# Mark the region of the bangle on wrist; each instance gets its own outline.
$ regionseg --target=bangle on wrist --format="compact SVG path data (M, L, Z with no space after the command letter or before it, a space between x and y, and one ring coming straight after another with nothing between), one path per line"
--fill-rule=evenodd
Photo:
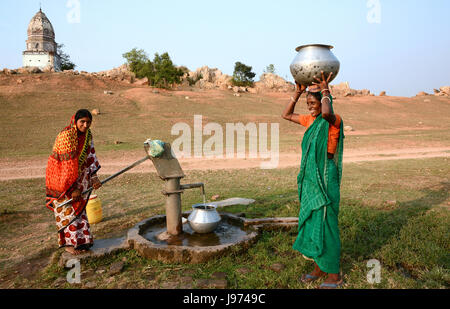
M329 102L331 102L331 100L328 96L324 96L321 100L321 102L322 104L324 99L328 99Z

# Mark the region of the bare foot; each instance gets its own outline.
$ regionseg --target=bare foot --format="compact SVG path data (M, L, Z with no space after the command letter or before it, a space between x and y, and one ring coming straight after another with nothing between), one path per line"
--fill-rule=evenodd
M332 283L336 284L341 282L342 281L339 275L340 274L328 274L328 276L324 282L327 283Z
M317 264L315 264L315 267L313 271L309 274L304 275L301 277L301 281L305 283L316 281L318 279L327 275L325 272L321 271Z
M66 246L65 251L73 255L78 255L83 254L87 252L87 250L78 250L73 248L75 247L67 247Z
M341 286L342 286L343 282L342 278L340 278L339 274L328 274L328 276L324 282L319 286L319 289L335 289Z

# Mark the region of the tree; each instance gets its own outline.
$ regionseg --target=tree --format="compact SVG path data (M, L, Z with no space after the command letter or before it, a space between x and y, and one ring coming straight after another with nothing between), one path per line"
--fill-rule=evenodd
M135 74L137 78L142 78L147 76L148 72L152 70L151 66L148 65L150 61L147 55L144 50L140 49L141 50L137 50L137 48L133 48L130 52L124 53L123 56L126 59L130 69Z
M176 67L173 63L168 53L167 52L160 55L156 52L153 62L153 74L147 76L151 85L162 88L168 88L175 84L181 83L181 77L184 73L182 69Z
M60 59L60 66L62 71L67 70L72 70L77 66L70 60L70 56L66 54L63 50L64 46L64 44L57 44L57 54L59 55Z
M178 68L174 65L167 52L160 55L157 52L154 57L153 61L150 60L144 50L138 50L135 48L129 52L122 55L126 59L131 71L135 74L137 78L142 78L147 77L151 86L162 88L169 88L176 84L181 83L181 77L184 73L184 68Z
M253 82L253 78L257 75L256 74L252 72L252 67L244 64L240 62L236 62L235 65L232 81L232 84L236 86L252 86L254 81Z
M264 71L264 73L270 73L275 74L275 68L274 64L269 64Z

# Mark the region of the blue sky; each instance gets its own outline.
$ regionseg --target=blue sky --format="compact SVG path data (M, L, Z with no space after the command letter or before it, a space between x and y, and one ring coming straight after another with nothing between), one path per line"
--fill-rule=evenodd
M450 0L316 0L312 1L296 0L240 0L215 1L197 0L186 1L120 0L0 0L0 28L2 39L0 50L0 67L16 68L21 66L21 53L25 48L26 32L29 21L39 9L39 2L55 28L57 42L65 44L65 50L77 65L77 69L91 72L109 69L125 63L121 55L135 47L145 50L151 57L155 52L163 53L167 51L176 65L184 65L192 70L205 65L218 68L231 76L236 60L252 66L258 78L268 64L274 64L278 75L293 81L288 68L295 56L296 46L313 43L323 43L335 46L333 51L341 63L341 70L334 83L348 81L354 89L368 89L377 94L384 89L389 95L412 96L421 91L431 92L435 88L450 84L450 17ZM80 23L71 23L67 16L75 8L69 4L79 2ZM376 7L370 3L379 3L381 15L371 15ZM368 14L379 18L379 23L369 22Z

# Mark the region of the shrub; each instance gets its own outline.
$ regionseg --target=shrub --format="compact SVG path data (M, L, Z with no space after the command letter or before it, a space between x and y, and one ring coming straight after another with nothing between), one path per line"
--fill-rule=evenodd
M274 64L269 64L264 71L264 73L270 73L275 74L276 71L275 68Z
M156 53L153 61L150 61L144 50L138 50L135 48L122 56L126 59L131 71L135 74L137 78L141 78L148 77L149 85L160 88L171 88L175 84L181 83L181 77L184 74L183 67L178 68L174 65L167 52L160 55Z
M60 65L61 71L68 70L72 70L77 66L70 60L70 56L63 51L64 45L65 44L57 44L57 54L59 55L60 59Z
M186 78L190 86L192 86L196 84L199 80L203 78L202 74L199 74L195 77L197 78L193 78L189 76Z
M122 55L126 59L130 69L135 74L137 78L142 78L147 76L146 74L149 68L148 67L150 61L147 55L144 50L138 50L134 48L129 52Z
M232 81L233 86L252 86L254 82L253 79L256 75L256 74L252 72L252 67L244 64L240 62L236 62L235 65Z

